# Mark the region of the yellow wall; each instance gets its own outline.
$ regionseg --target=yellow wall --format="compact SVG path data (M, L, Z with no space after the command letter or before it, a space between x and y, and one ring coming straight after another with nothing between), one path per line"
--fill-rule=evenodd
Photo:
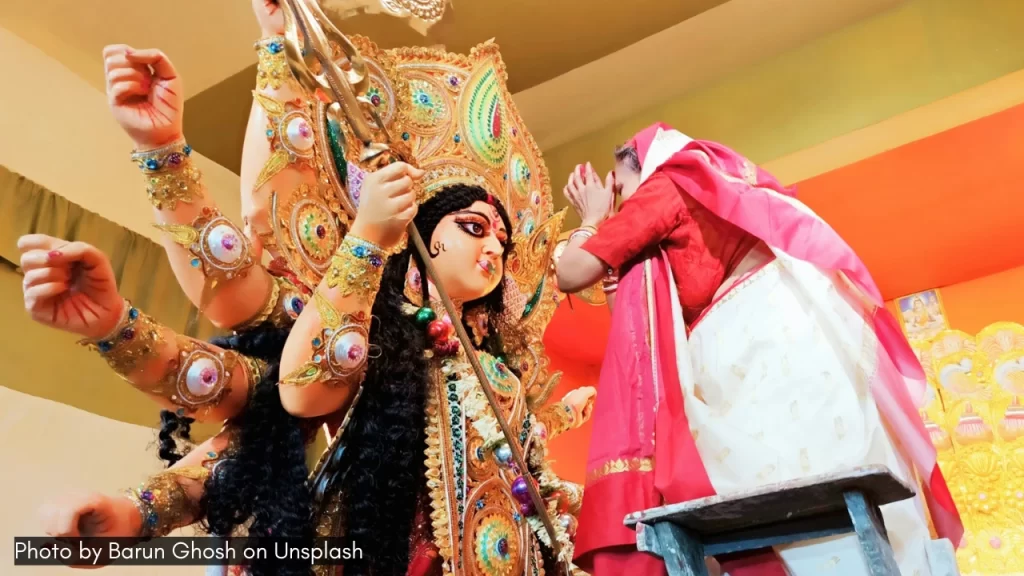
M561 191L565 178L577 163L589 160L602 172L610 168L610 151L649 123L661 120L694 137L723 142L761 164L849 133L1024 68L1024 3L1019 0L911 0L900 7L817 40L704 88L545 152L545 156L556 191ZM631 91L643 90L643 86L610 87L611 97L628 98ZM666 60L665 73L671 73L671 64Z
M152 214L138 170L128 159L132 146L131 142L112 119L103 94L55 60L7 30L0 28L0 71L2 104L0 108L0 164L28 178L75 203L159 242L157 231L151 226ZM238 176L196 153L193 160L203 172L205 183L225 215L238 221L241 213ZM102 61L97 54L96 67L102 67Z

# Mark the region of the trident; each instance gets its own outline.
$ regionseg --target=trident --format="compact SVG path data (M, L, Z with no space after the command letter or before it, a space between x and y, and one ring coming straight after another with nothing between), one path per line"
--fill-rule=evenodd
M317 0L282 0L285 23L285 50L290 69L302 85L313 94L320 91L331 96L347 119L353 133L363 145L360 155L360 162L373 161L379 165L401 160L415 167L415 160L408 145L392 139L376 111L365 96L369 86L369 76L366 63L354 45L331 22L323 12ZM489 385L485 385L488 380L476 354L466 353L468 358L514 458L515 463L525 476L530 474L523 455ZM455 307L440 281L423 240L414 224L409 223L407 234L425 267L428 276L433 282L448 315L453 318L458 317ZM543 501L534 483L527 480L526 485L532 502L540 516L551 542L551 546L556 558L561 559L561 550L554 528ZM328 38L340 48L348 60L348 68L342 69L334 62ZM468 352L472 350L471 342L461 322L453 322L461 347ZM371 113L379 130L383 132L386 143L373 141L374 132L365 120L364 109ZM321 73L315 74L311 68L312 61L319 62Z

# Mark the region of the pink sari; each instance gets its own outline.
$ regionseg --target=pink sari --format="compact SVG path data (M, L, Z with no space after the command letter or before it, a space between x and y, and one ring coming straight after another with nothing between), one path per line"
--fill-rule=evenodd
M663 573L658 561L635 551L635 533L621 524L625 514L660 505L713 495L715 491L689 429L672 345L657 346L674 340L670 279L665 259L659 255L636 266L620 280L594 416L586 489L576 545L576 565L597 575L617 573ZM738 154L719 144L690 140L660 123L641 131L633 140L643 167L644 180L657 170L668 175L680 188L717 215L765 242L771 248L813 265L825 273L841 273L858 289L878 338L878 368L870 385L876 405L909 455L923 483L923 494L939 536L960 543L964 529L936 460L936 452L918 414L916 399L924 398L925 375L894 319L885 309L880 294L863 263L835 231L803 205L791 198L792 192ZM781 562L763 554L722 568L734 575L782 573Z

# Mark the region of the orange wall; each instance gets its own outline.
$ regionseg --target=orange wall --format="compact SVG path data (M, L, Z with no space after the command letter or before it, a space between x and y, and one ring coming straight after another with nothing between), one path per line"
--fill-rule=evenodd
M1003 321L1024 324L1024 265L999 273L941 288L940 291L950 328L962 331L973 335L990 324ZM895 302L886 303L892 311L896 311Z

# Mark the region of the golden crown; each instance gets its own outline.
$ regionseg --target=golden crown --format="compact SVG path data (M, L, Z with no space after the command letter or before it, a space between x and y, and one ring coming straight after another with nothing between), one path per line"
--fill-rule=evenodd
M558 379L547 377L541 337L558 304L552 257L566 212L554 213L550 179L539 148L523 122L506 86L507 73L497 45L490 41L476 47L466 56L438 49L413 47L382 50L365 37L348 37L367 67L368 86L361 96L366 108L366 121L375 128L375 140L406 149L425 174L418 197L422 204L448 186L459 183L479 185L503 202L513 226L512 237L514 247L507 260L506 296L512 316L503 320L501 329L510 363L521 371L530 401L543 403ZM333 113L329 103L319 103L316 123L326 128L317 143L329 183L349 214L357 212L363 177L378 164L362 160L366 143L359 140L343 114Z

